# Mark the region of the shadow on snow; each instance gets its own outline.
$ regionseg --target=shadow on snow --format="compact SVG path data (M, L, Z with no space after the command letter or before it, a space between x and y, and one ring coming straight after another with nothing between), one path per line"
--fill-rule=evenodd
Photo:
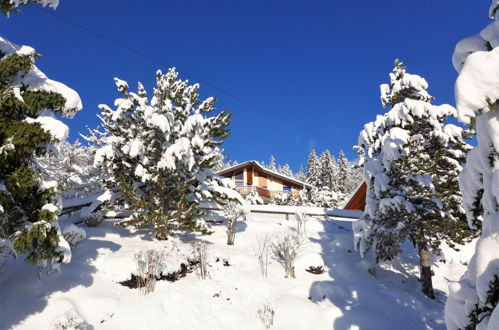
M420 284L415 273L408 271L407 263L417 262L417 255L409 253L404 263L398 261L391 264L393 270L375 266L377 279L367 271L373 265L372 258L362 259L357 251L354 251L351 229L351 222L336 220L332 221L323 221L324 230L320 232L320 239L311 238L312 242L319 243L322 248L322 258L332 280L314 282L310 289L309 296L312 302L319 302L327 299L342 311L342 315L335 319L332 328L336 330L349 329L353 326L364 329L445 329L445 324L443 318L443 304L427 299L420 291Z

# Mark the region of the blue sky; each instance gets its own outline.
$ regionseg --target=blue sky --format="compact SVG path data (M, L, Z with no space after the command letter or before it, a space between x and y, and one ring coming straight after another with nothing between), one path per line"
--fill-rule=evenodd
M279 163L289 163L295 171L305 162L311 148L321 151L327 148L335 155L343 149L349 158L356 157L352 148L363 125L385 111L379 102L379 84L386 83L395 58L400 58L406 63L409 72L421 75L429 82L431 94L438 99L433 103L454 103L453 86L457 75L451 64L451 56L456 42L479 31L490 22L487 16L490 0L431 0L409 1L392 0L372 1L363 0L283 1L267 0L245 1L194 1L61 0L57 10L35 6L22 9L22 14L0 18L0 34L13 42L32 46L44 56L38 61L38 67L51 78L63 82L78 91L85 107L70 121L66 121L71 130L70 140L74 140L87 126L94 127L98 124L98 103L112 105L118 94L113 82L114 76L126 80L133 89L140 80L150 92L153 88L156 69L174 66L192 82L200 82L202 97L216 96L219 109L228 108L233 112L232 133L224 146L229 157L240 162L251 159L267 161L273 154ZM89 33L89 29L106 38Z

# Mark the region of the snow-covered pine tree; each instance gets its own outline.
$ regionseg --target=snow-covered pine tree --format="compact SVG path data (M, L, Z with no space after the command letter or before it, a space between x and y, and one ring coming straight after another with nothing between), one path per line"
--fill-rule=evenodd
M344 194L347 193L347 182L349 179L351 175L351 167L342 149L339 153L337 163L337 167L338 167L336 176L338 191L339 191Z
M294 174L289 164L288 165L287 163L282 166L279 167L278 172L289 177L294 177Z
M276 160L274 156L272 155L270 156L269 165L268 163L267 168L273 171L277 171Z
M239 194L223 185L226 181L213 173L217 155L215 148L221 145L229 133L228 126L231 115L225 110L216 116L208 117L214 110L215 99L211 97L201 101L198 94L199 84L188 85L188 81L177 79L178 74L173 67L165 74L158 70L154 95L149 102L144 86L139 83L137 93L130 92L127 82L114 78L122 97L115 100L116 110L101 104L103 126L111 136L109 144L97 151L95 162L97 166L102 166L112 175L107 181L108 186L118 190L135 212L132 219L122 224L142 227L154 226L157 238L165 239L176 230L208 232L198 218L204 213L198 208L200 200L210 200L222 204L229 198L242 200Z
M325 188L331 191L338 191L336 179L337 175L337 166L335 158L331 155L330 151L326 149L322 153L319 158L320 174L321 172L320 178L321 178L317 187L321 188Z
M305 171L302 164L300 167L298 171L295 175L295 178L303 182L306 182L307 179Z
M54 194L57 182L44 179L35 157L54 150L53 143L64 141L68 133L68 127L55 118L54 113L70 118L82 107L81 100L76 92L61 83L49 79L33 64L39 56L32 47L24 46L20 47L0 36L0 246L12 246L17 254L24 254L27 262L42 265L53 262L69 262L71 256L69 248L61 234L57 219L59 207Z
M320 184L321 176L321 169L319 161L316 155L316 153L314 149L312 149L309 155L307 163L307 170L306 179L307 183L308 183L314 186L318 186Z
M490 17L495 20L481 32L458 43L453 56L453 63L459 74L455 87L458 116L463 123L475 125L478 144L467 154L466 165L459 178L460 187L469 224L473 227L478 221L482 221L482 233L476 244L475 253L471 259L466 272L459 281L451 284L445 308L446 325L449 330L466 329L477 329L490 330L497 329L499 322L499 141L499 64L499 0L493 0L490 9Z
M408 74L400 61L396 61L394 71L390 74L391 84L381 85L381 99L384 106L389 105L391 110L365 126L359 137L359 146L365 149L364 177L368 186L366 212L354 226L356 245L364 255L372 246L377 261L394 259L401 251L401 243L409 238L419 250L420 270L423 293L429 297L434 298L428 245L437 250L442 241L452 242L461 240L463 236L472 237L474 232L470 230L455 231L459 221L448 209L454 205L444 205L445 200L438 199L447 191L437 192L436 188L456 190L457 181L448 179L448 184L455 187L439 185L445 176L460 173L460 160L464 152L456 151L441 152L460 144L465 149L463 129L453 125L443 125L447 117L456 116L456 110L449 105L434 106L430 102L434 98L427 93L428 83L420 76ZM445 165L441 164L445 158Z
M0 10L5 16L9 17L10 13L15 12L13 13L18 13L19 11L18 7L21 5L26 6L35 3L51 7L55 9L58 5L59 4L59 0L0 0Z

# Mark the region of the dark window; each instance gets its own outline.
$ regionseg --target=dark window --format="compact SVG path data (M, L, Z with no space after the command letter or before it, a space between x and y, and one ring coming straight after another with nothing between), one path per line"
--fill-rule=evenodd
M283 191L290 191L293 189L290 187L285 187L287 186L283 187Z

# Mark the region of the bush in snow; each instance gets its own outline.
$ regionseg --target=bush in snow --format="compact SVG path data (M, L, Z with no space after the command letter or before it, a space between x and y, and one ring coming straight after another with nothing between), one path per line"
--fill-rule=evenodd
M56 118L55 114L70 118L82 107L81 100L76 92L61 83L49 79L33 64L39 56L32 47L25 46L21 47L5 39L0 37L0 219L0 240L11 240L16 253L25 255L25 262L34 263L40 261L69 262L70 254L57 224L59 209L55 194L57 182L44 177L35 158L55 150L54 144L65 140L68 133L68 127Z
M303 211L299 209L295 210L296 229L298 234L304 236L306 236L306 223L309 219L309 216Z
M59 0L2 0L4 1L0 1L0 10L5 16L9 17L9 16L11 12L18 13L20 12L18 8L20 5L27 6L33 3L38 3L44 6L48 6L54 8L54 9L58 6L59 2Z
M136 274L138 281L138 286L144 295L154 291L156 281L158 277L160 277L162 271L164 267L164 263L165 255L164 251L149 249L151 250L141 251L135 254L136 268Z
M197 266L196 271L198 278L202 279L206 279L209 277L208 264L207 259L208 261L208 250L206 242L196 242L192 244L193 250L194 260L198 262Z
M79 314L76 310L72 309L55 318L50 325L49 330L81 330L88 329L88 324Z
M258 308L257 312L260 319L264 325L266 329L268 329L272 327L275 313L274 308L271 304L267 303L265 303Z
M224 215L227 220L227 245L234 245L235 236L236 232L237 220L241 218L242 220L246 220L245 212L242 205L237 202L228 202L224 207Z
M496 20L478 34L463 40L457 44L453 57L454 66L459 73L455 88L457 109L460 121L466 124L470 123L476 126L478 144L468 154L465 167L459 178L460 188L463 195L466 213L470 226L474 226L477 222L482 221L482 233L476 244L475 253L469 262L467 271L459 281L450 285L450 293L445 306L446 325L449 330L464 329L497 329L499 322L499 174L499 126L497 120L499 116L499 15L499 0L493 0L489 15Z
M100 211L96 211L98 212L91 213L82 219L83 223L89 227L98 227L102 223L104 219L104 215Z
M73 224L68 225L62 229L62 235L69 245L71 249L75 248L82 240L86 238L86 233L84 229L80 228Z
M225 111L211 117L206 116L214 111L215 99L211 97L201 101L198 94L199 84L188 85L188 82L177 79L178 74L173 68L165 74L158 70L156 77L157 84L150 101L143 86L139 82L137 93L130 92L127 83L115 77L115 82L122 97L115 100L116 110L112 109L106 105L101 105L103 126L109 135L106 139L107 143L96 152L95 164L105 169L110 175L106 182L107 186L121 193L126 203L136 211L131 220L122 223L139 227L154 227L158 239L165 239L176 230L198 231L204 233L209 233L199 218L203 213L198 207L200 201L210 200L223 205L228 199L241 199L240 195L224 185L231 180L225 180L213 173L212 168L216 165L218 156L217 148L229 134L227 127L232 116Z
M274 253L275 258L283 265L285 272L285 278L295 278L295 274L294 263L296 258L298 254L299 249L303 243L303 236L296 231L289 231L291 232L282 235L275 238L275 240L272 244L272 249Z
M251 191L246 197L246 202L252 205L263 205L264 203L260 196L259 195L256 191Z
M100 180L101 175L100 171L93 166L96 147L93 145L84 146L77 140L73 143L65 142L61 143L56 146L57 150L55 154L51 153L37 160L46 175L56 180L63 199L81 198L103 190Z
M364 255L372 246L376 260L391 260L401 252L401 243L408 239L412 241L419 251L420 270L423 294L434 299L428 245L436 251L443 240L449 243L468 241L476 234L468 228L459 205L461 199L456 178L461 169L460 165L469 147L464 141L467 132L453 124L443 125L447 117L456 117L456 110L449 105L434 106L430 103L433 98L426 90L428 86L427 82L419 76L408 74L400 61L396 61L394 70L390 75L392 83L381 85L382 103L391 107L390 111L373 122L366 124L359 137L359 147L365 151L364 177L368 186L365 212L359 221L354 224L355 244Z
M267 278L268 274L269 255L272 244L271 243L272 237L268 234L261 236L257 236L257 258L260 272L263 278Z

